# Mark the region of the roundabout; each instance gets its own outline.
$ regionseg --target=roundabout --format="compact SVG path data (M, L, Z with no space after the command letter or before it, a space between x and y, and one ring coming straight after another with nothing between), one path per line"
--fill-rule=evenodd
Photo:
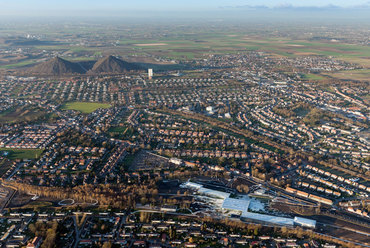
M67 206L72 205L76 202L72 199L65 199L61 200L59 203L58 201L58 205L63 206Z

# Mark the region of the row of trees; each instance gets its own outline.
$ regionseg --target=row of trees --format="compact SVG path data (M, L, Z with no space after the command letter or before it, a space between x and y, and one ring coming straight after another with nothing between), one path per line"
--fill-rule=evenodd
M51 248L56 247L56 242L57 234L58 224L55 220L51 222L46 222L48 223L41 222L37 222L34 224L30 224L28 228L30 232L34 235L38 237L42 237L44 240L41 246L41 248Z
M285 237L290 237L305 238L319 240L326 242L335 243L340 245L344 247L359 248L361 247L345 241L332 237L315 232L312 230L308 230L297 227L291 228L283 226L284 227L276 227L270 231L276 235L281 235ZM259 231L262 229L262 225L258 224L249 224L239 221L235 221L227 219L219 220L212 219L211 217L206 217L202 220L207 223L219 224L224 225L230 228L246 230L250 232L252 231L254 235L258 235Z
M176 198L167 198L158 196L157 182L154 178L144 181L139 184L134 184L130 185L122 184L113 185L109 184L91 185L83 185L70 188L37 186L18 182L6 182L5 185L15 188L22 192L36 194L40 196L45 197L62 200L63 199L73 199L78 203L93 203L97 201L102 206L110 206L114 208L125 209L134 209L137 203L158 205L169 204L181 205L183 207L187 206L192 202L186 201L184 202Z

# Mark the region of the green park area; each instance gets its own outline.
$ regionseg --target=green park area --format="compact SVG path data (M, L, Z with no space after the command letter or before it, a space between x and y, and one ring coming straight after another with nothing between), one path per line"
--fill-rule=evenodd
M6 154L7 152L7 157L10 159L14 160L17 159L34 159L39 158L42 153L45 150L43 149L22 149L4 148L0 148L0 153L2 154Z
M111 127L108 131L112 133L125 133L128 128L123 126L113 126L115 127Z
M46 115L46 112L40 108L36 107L32 107L16 106L18 107L13 107L1 112L0 115L0 124L16 123L20 122L25 121L29 122L34 121Z
M105 109L110 107L110 105L108 104L102 103L84 102L70 102L63 104L62 109L65 110L73 110L78 111L82 113L87 113L85 114L91 113L100 108L101 108Z
M323 76L316 74L304 74L303 77L304 80L317 81L319 81L325 79Z

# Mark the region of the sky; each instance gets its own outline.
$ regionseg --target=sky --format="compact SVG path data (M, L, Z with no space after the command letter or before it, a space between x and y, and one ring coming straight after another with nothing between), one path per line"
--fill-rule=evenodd
M324 8L328 6L337 6L343 8L348 8L356 6L370 6L370 0L0 0L0 15L5 16L16 16L14 17L53 15L72 15L85 14L89 12L96 14L100 12L104 14L121 12L123 14L131 14L132 11L146 12L151 11L155 12L176 11L184 12L209 11L219 11L225 9L236 9L245 8L245 6L259 6L268 7L274 9L283 7L287 8L300 7L313 7Z

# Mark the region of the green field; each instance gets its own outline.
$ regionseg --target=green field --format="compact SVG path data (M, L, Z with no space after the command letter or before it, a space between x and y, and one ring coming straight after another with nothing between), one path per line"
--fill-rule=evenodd
M303 79L307 80L318 81L325 79L324 77L317 74L304 74L303 77Z
M18 106L6 110L0 113L0 124L7 123L15 123L25 121L29 122L34 121L46 115L47 113L43 110L39 108L35 107L28 107Z
M363 70L359 70L341 71L333 72L323 74L334 78L335 78L343 80L350 80L365 81L369 81L370 79L370 69L365 69Z
M16 159L34 159L39 158L42 153L45 150L43 149L18 149L4 148L0 148L0 151L4 151L9 152L8 158L13 160Z
M188 30L187 32L175 30L168 36L145 39L145 32L138 34L132 40L128 37L123 37L118 40L114 40L114 45L100 46L78 46L68 43L36 46L33 48L49 51L59 51L66 52L71 55L70 59L79 61L92 59L97 56L102 56L110 54L116 54L125 57L132 55L136 56L140 55L144 56L151 55L179 60L202 58L206 57L210 54L229 54L250 51L263 51L269 53L274 56L292 57L314 55L332 56L339 59L359 64L370 69L370 46L343 43L339 41L317 40L310 38L295 39L287 38L271 38L266 35L252 34L248 34L242 30L234 30L222 29L214 30L206 28L202 28L198 30ZM0 66L0 68L15 68L29 65L35 62L32 58L7 65ZM89 28L85 27L82 31L87 33L100 33L104 34L107 30L96 27L96 31L94 32L94 26ZM121 34L121 30L119 28L108 31L113 34ZM78 33L78 30L71 28L70 33ZM48 30L48 35L57 35L59 32L54 33Z
M14 64L4 65L0 66L0 68L3 68L8 69L22 67L34 64L36 63L36 60L32 60L34 59L30 60L25 60Z
M63 104L62 109L65 110L75 110L84 113L91 113L100 108L101 108L105 109L110 107L111 105L103 103L82 102L81 102L70 102Z
M231 35L214 33L212 34L194 34L181 40L177 40L169 38L157 40L121 40L120 45L123 47L143 52L151 53L176 58L191 58L200 57L206 54L217 53L215 54L231 53L250 50L255 50L268 52L280 56L292 57L306 55L318 55L333 56L344 60L353 61L357 59L360 63L370 56L370 48L366 46L338 43L318 41L297 40L257 37L248 37L244 35Z

